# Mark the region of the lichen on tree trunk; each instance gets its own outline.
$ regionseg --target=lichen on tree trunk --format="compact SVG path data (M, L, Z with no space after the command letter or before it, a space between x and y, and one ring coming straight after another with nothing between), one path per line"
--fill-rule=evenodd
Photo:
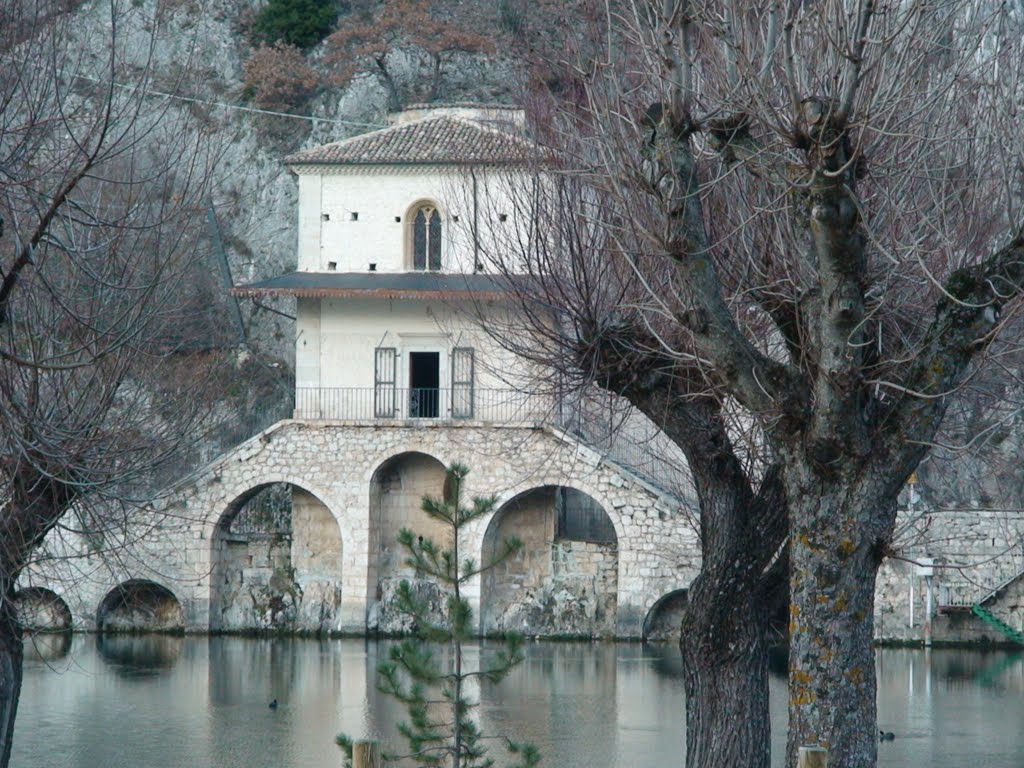
M881 561L881 544L891 532L893 515L883 500L849 485L840 499L821 493L813 495L803 491L790 511L794 523L790 546L790 623L789 704L790 732L787 749L787 764L795 765L799 746L819 745L828 749L831 768L857 768L875 764L877 756L876 679L873 644L873 612L876 575Z

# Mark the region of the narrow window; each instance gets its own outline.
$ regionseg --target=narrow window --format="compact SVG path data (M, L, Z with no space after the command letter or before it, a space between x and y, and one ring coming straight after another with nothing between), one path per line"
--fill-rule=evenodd
M429 269L432 271L437 271L441 269L441 218L436 210L430 214L429 231Z
M426 205L419 208L414 215L413 220L412 246L413 256L413 269L419 271L439 271L441 267L441 247L442 229L441 214L432 206Z

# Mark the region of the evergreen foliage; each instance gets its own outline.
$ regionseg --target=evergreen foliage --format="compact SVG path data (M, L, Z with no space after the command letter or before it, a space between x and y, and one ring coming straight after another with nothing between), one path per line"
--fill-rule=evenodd
M408 580L401 581L396 599L398 609L415 620L412 634L390 648L389 659L378 667L378 690L404 703L410 719L398 726L409 747L408 754L383 753L386 761L408 760L407 764L425 767L466 768L490 768L494 761L487 757L481 733L471 715L477 703L468 698L464 689L470 677L498 684L523 658L521 637L506 635L503 646L489 661L481 660L481 669L472 673L464 670L464 645L474 638L472 609L460 590L468 580L495 566L523 546L517 538L503 541L497 558L478 565L471 557L460 560L458 533L468 524L491 513L497 504L496 497L475 497L469 507L461 504L462 487L469 468L457 463L447 469L443 500L424 496L421 508L432 518L445 524L450 531L451 549L447 549L428 538L417 536L409 529L402 529L397 540L407 553L406 563L422 576L434 580L449 592L446 621L431 621L429 606L418 598ZM539 754L534 746L505 741L516 762L509 768L531 768L539 764ZM348 757L346 765L351 766L353 740L342 734L336 740Z
M281 43L303 49L309 48L320 42L333 30L338 18L338 5L336 0L270 0L256 16L254 27L254 40L266 44Z

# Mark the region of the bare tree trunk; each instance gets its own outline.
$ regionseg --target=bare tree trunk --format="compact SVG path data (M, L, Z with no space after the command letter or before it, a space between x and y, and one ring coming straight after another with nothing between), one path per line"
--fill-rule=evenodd
M0 601L0 768L5 768L9 765L13 741L14 726L19 701L22 682L22 667L23 647L21 630L13 600L14 589L13 582L4 576L0 580L3 585Z
M876 576L886 538L884 531L893 515L878 510L887 506L868 495L847 488L841 500L821 492L820 482L818 495L806 494L789 509L794 526L791 538L790 606L789 729L787 765L795 765L799 746L820 745L829 749L829 764L835 768L857 768L877 762L876 680L873 641L873 611Z
M774 600L785 595L785 557L778 557L786 536L786 507L781 477L775 468L768 469L757 492L752 489L730 444L718 406L705 402L676 403L674 418L662 420L667 433L685 450L701 502L702 571L691 587L681 626L680 647L683 661L687 728L687 768L768 768L771 762L768 691L768 629ZM656 413L659 396L649 391L645 397L633 392L633 402Z
M680 643L686 696L687 768L768 768L770 761L770 735L766 630L768 612L752 600L750 591L746 596L737 594L720 581L703 572L694 583L683 619Z

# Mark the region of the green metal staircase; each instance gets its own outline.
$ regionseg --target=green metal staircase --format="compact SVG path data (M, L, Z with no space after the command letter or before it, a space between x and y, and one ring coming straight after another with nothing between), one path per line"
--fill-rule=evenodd
M974 604L971 609L974 614L987 624L1002 634L1014 643L1024 646L1024 634L1017 630L994 615L980 604Z

